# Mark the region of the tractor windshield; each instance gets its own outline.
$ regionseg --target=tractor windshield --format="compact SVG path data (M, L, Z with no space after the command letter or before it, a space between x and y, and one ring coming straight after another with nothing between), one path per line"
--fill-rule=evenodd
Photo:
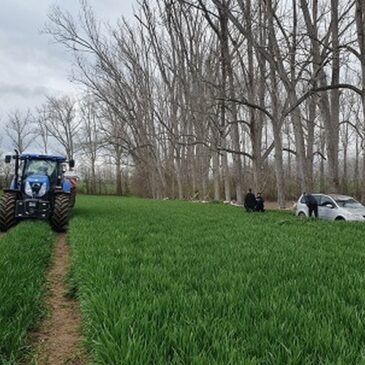
M49 177L52 182L53 178L57 175L57 162L55 161L36 159L32 159L34 160L27 160L25 161L24 172L24 178L28 177L32 175L45 175Z

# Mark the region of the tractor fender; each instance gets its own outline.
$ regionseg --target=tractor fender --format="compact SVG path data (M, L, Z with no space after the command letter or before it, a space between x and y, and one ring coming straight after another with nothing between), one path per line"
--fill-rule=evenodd
M15 190L15 178L13 178L10 185L10 189L8 190Z
M72 186L70 181L66 179L66 180L63 181L62 185L62 189L64 193L71 193L71 190Z
M2 192L7 193L17 193L19 196L21 193L22 192L18 189L9 188L9 189L6 188L2 190L4 191Z

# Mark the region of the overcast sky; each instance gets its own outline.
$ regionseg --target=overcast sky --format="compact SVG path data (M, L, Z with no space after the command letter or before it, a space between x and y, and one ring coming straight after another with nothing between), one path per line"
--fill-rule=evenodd
M79 2L75 0L1 0L0 21L0 128L6 123L7 113L14 108L26 109L28 107L33 108L44 101L44 95L55 95L75 93L77 89L76 85L70 83L69 78L71 67L72 56L60 45L53 44L50 37L40 33L46 21L50 6L58 4L62 9L66 9L76 16L79 10ZM98 17L111 23L115 22L118 17L123 15L128 18L133 16L133 9L136 5L136 0L88 0Z

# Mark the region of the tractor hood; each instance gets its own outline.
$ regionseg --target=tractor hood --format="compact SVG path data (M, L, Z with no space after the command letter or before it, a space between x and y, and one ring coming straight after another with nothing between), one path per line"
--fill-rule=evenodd
M35 198L44 196L49 190L50 184L48 176L44 175L32 175L28 177L27 177L25 181L24 187L24 191L27 196Z

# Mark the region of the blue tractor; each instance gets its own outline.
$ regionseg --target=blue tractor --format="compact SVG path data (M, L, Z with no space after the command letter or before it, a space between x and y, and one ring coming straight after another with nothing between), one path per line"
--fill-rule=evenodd
M49 220L53 229L58 232L64 232L67 228L70 208L74 205L75 201L76 188L71 180L65 176L68 164L71 170L74 166L74 160L67 161L63 156L58 156L35 154L19 154L16 150L14 155L7 155L4 162L9 163L15 159L15 173L9 189L5 189L0 202L0 231L6 231L15 225L20 220L28 218L33 218Z

